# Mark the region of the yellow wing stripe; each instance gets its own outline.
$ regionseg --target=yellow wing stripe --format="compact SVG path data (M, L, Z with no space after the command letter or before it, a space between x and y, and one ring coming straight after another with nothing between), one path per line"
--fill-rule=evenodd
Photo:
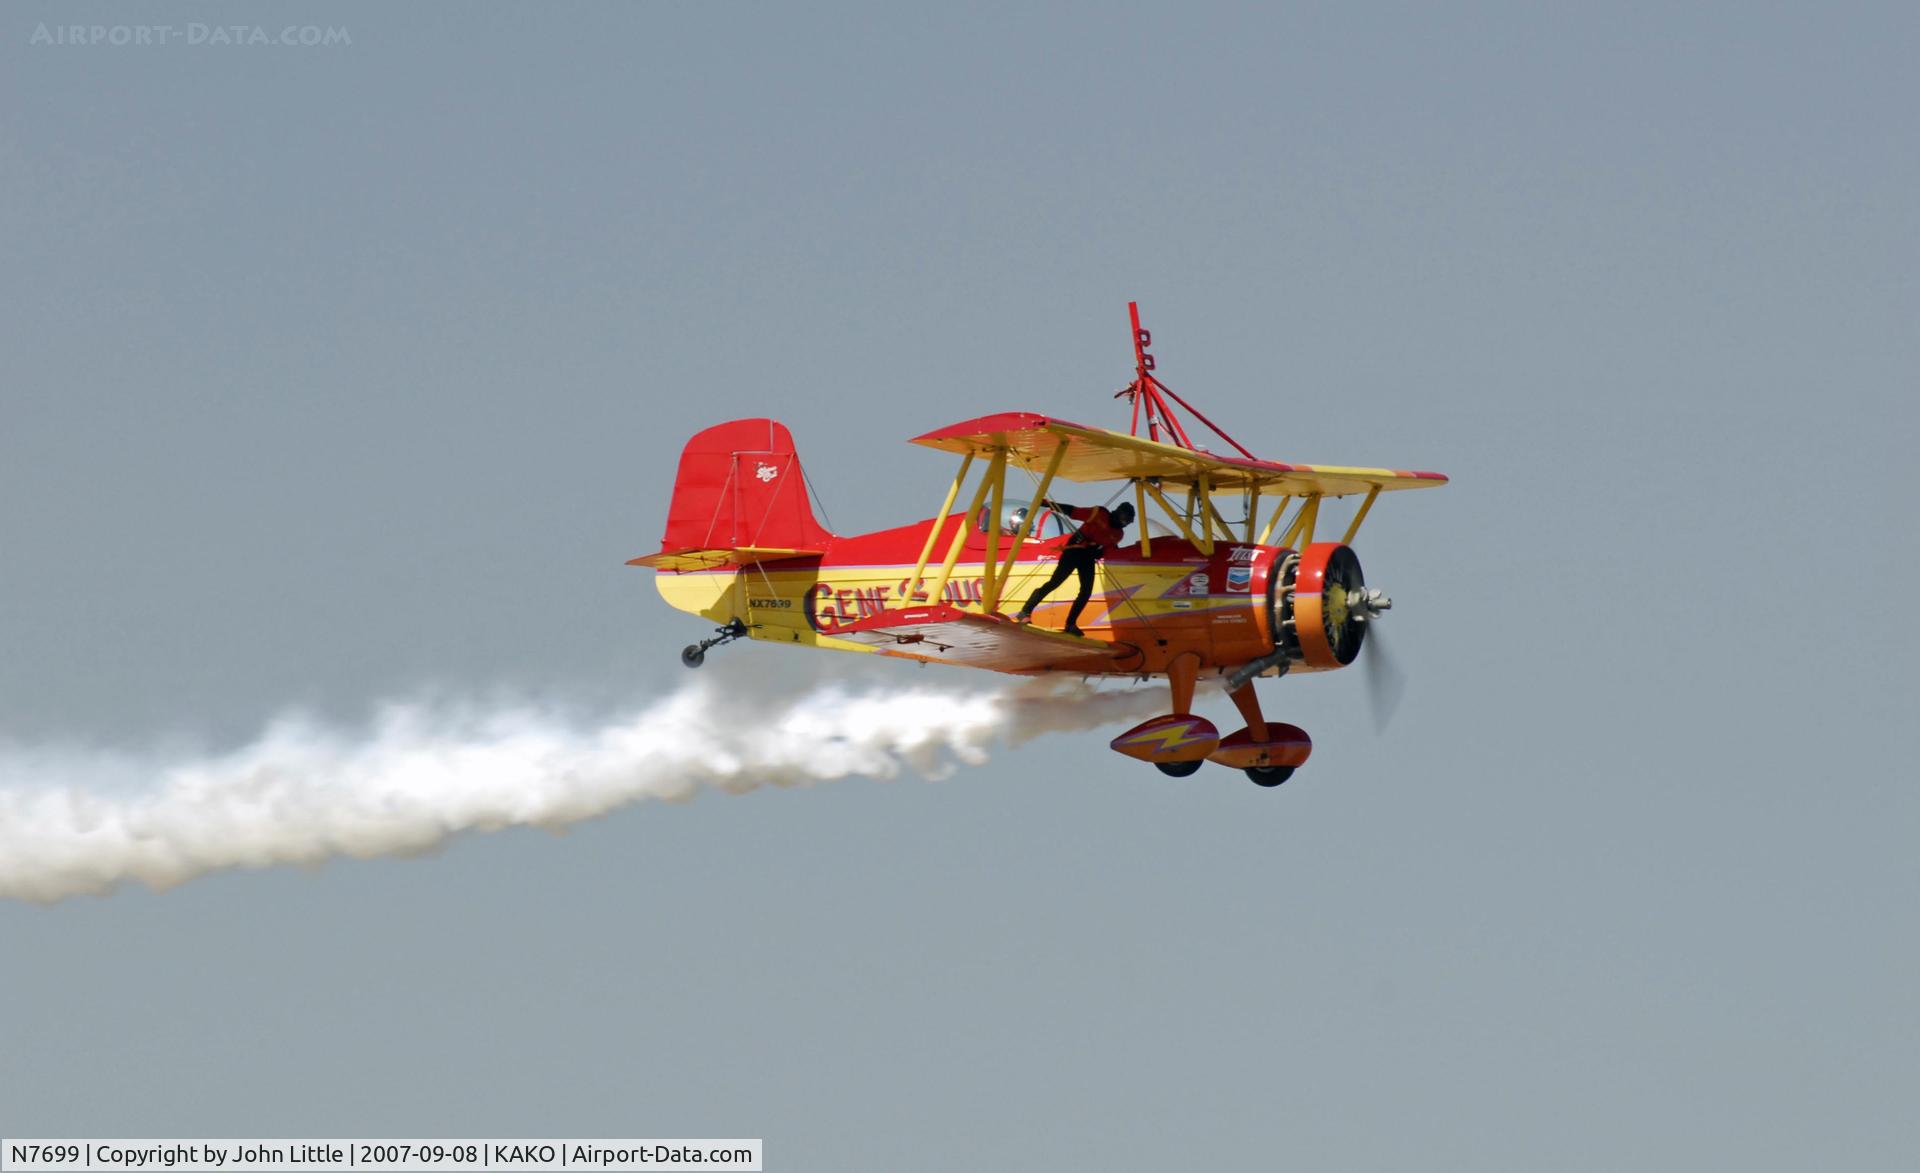
M1028 413L1005 413L962 422L915 438L914 443L957 454L983 456L1004 448L1009 463L1032 470L1046 467L1064 439L1066 448L1056 475L1073 482L1151 479L1182 487L1205 479L1213 490L1259 489L1264 493L1331 496L1434 487L1447 483L1445 475L1429 471L1257 461L1192 450L1145 438Z

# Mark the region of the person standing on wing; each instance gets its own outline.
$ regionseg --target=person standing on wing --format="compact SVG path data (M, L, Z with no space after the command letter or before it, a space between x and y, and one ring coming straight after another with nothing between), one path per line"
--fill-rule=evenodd
M1039 504L1081 523L1062 551L1057 565L1050 579L1033 594L1015 618L1015 622L1030 623L1033 610L1071 574L1077 572L1079 577L1078 594L1069 612L1064 630L1068 635L1083 636L1077 622L1091 595L1096 565L1109 549L1122 543L1124 530L1135 518L1134 505L1124 502L1111 511L1099 506L1082 508L1043 499Z

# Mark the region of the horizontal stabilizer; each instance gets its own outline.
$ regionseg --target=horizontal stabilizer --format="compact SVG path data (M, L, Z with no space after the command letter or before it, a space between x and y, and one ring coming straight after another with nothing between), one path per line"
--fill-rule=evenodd
M824 549L804 549L757 547L711 548L691 548L683 547L629 560L627 564L677 572L715 569L728 566L747 566L755 563L797 558L818 557L824 553Z
M945 663L1008 672L1051 670L1089 670L1112 667L1114 662L1138 654L1137 649L1017 623L1000 616L971 613L943 604L891 609L821 632L835 639L868 645L879 651L905 654Z

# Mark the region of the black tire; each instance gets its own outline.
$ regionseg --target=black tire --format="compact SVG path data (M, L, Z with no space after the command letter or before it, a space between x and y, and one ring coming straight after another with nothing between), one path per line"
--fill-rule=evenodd
M680 656L682 664L688 668L699 668L704 662L705 650L697 645L689 645L684 648Z
M1202 764L1202 760L1195 760L1168 762L1157 762L1153 763L1156 768L1165 775L1173 777L1187 777L1197 772Z
M1247 767L1244 771L1252 782L1263 787L1276 787L1287 781L1294 773L1296 767L1286 766L1268 766L1264 767Z

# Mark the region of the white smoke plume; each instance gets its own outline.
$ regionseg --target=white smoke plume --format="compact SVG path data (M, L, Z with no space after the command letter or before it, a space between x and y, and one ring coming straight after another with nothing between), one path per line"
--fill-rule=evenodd
M737 794L765 786L805 786L850 776L895 777L905 768L932 778L985 760L989 749L1051 732L1087 730L1165 710L1164 689L1098 690L1076 682L1036 681L976 691L928 688L854 690L830 685L777 704L705 678L635 712L588 725L534 709L393 705L360 735L283 718L247 747L213 758L152 763L95 755L0 750L0 897L40 902L107 892L130 881L161 890L211 871L426 852L461 833L528 825L557 829L648 798L683 802L706 788ZM73 781L110 776L139 779L131 791Z

